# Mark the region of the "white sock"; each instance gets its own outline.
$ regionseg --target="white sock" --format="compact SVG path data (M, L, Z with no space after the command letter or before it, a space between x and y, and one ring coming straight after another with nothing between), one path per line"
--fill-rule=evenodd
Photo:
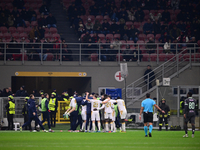
M114 120L113 122L113 126L114 130L113 129L114 133L116 130L116 126Z
M122 130L125 131L126 131L125 127L125 123L122 123Z
M114 122L109 123L111 124L111 131L113 131L113 126L114 128L113 123Z
M92 123L93 131L95 131L95 123Z
M106 131L110 130L108 128L108 123L105 124L106 128Z
M83 122L82 127L82 131L85 127L85 122Z
M100 132L101 129L101 125L99 121L98 123L98 129Z

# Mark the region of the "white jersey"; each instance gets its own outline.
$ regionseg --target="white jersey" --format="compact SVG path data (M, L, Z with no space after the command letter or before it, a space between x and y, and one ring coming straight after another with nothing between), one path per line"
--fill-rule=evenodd
M75 97L74 99L73 97L70 103L70 107L75 108L73 107L77 108L77 105Z
M116 99L118 106L118 108L121 113L121 111L125 112L126 111L126 107L123 99L118 99L117 101Z
M112 113L113 111L111 107L113 104L113 102L116 102L113 100L108 101L105 105L105 113Z
M86 112L87 106L86 105L82 105L82 112Z
M92 99L90 100L91 104L91 111L95 111L93 110L95 109L99 110L100 106L100 105L102 102L103 101Z

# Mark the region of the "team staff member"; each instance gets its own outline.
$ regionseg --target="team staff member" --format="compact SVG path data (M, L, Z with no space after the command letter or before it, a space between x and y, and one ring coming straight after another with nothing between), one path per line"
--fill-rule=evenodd
M159 131L163 130L162 129L163 118L164 119L166 130L167 132L168 130L168 119L170 116L170 109L168 105L166 105L166 100L163 98L161 102L161 105L159 106L163 111L164 109L165 113L160 112L159 115Z
M71 96L70 99L70 108L64 113L67 114L69 117L70 115L70 119L71 127L70 129L72 129L68 132L71 132L71 130L74 132L76 131L76 123L78 115L78 106L75 98Z
M28 111L29 119L27 122L22 125L22 127L20 127L20 131L22 131L22 128L30 124L32 120L36 120L34 121L39 124L43 131L44 132L49 132L45 130L39 119L37 115L36 106L34 98L35 98L33 94L31 94L29 98L30 98L27 103L28 107Z
M159 110L161 111L159 112L165 113L160 107L156 105L154 100L152 99L150 99L150 95L148 92L146 95L146 99L142 101L141 106L139 118L141 121L141 115L143 112L144 124L145 137L148 137L147 134L148 129L147 124L148 122L149 124L149 137L153 137L152 136L151 132L152 134L153 124L153 106L154 106Z
M56 94L57 93L53 92L52 91L51 96L49 103L50 116L51 122L51 126L54 127L55 127L56 123L56 115L58 104L57 97L56 99Z
M49 96L46 92L44 95L44 97L41 102L41 110L43 115L43 119L41 123L44 123L47 119L48 124L49 132L55 132L51 129L50 120L49 114L50 112L49 108L48 104L49 106L49 101L48 100Z
M194 138L195 126L195 108L197 107L197 103L195 99L193 98L192 97L192 93L190 92L188 92L187 97L186 101L185 99L184 114L184 123L185 135L182 137L188 137L188 133L187 132L188 128L187 125L188 121L191 123L192 127L192 138Z
M8 130L13 130L14 127L13 122L13 117L15 113L15 103L13 99L13 96L11 95L9 96L8 97L8 102L5 107L7 111L7 115L8 125Z
M27 102L29 99L29 97L25 97L25 102L22 109L22 114L24 117L24 123L28 121L28 109ZM31 125L30 123L28 126L30 131L31 129L32 131ZM25 130L27 130L27 126L26 125Z

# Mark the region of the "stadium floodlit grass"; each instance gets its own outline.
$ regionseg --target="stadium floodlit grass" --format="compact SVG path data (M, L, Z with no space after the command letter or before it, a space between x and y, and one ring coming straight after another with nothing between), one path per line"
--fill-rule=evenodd
M70 133L65 130L62 132L56 129L54 133L49 133L37 132L35 133L27 131L20 132L10 131L0 131L0 150L34 150L38 149L47 150L57 150L75 149L73 150L82 149L80 150L87 149L91 149L95 150L102 149L116 150L117 149L122 150L127 149L152 150L169 150L173 149L175 150L179 150L188 149L186 150L195 149L200 149L200 141L199 143L200 136L200 132L198 131L195 132L195 138L191 138L191 131L189 131L189 137L183 139L184 131L159 131L153 130L152 137L144 137L144 133L143 130L128 130L127 133L119 133L121 132L113 133L86 133L82 132L78 133Z

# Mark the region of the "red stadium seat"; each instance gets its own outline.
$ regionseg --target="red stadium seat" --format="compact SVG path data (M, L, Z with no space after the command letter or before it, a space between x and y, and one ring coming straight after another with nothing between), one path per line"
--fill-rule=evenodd
M157 59L157 54L150 54L150 60L152 61L156 61Z
M23 30L28 34L29 34L32 29L31 27L28 27Z
M11 34L9 33L4 33L3 36L5 40L10 39L11 39Z
M164 11L165 10L157 10L159 11L157 12L162 14Z
M9 27L9 31L11 34L15 33L17 29L14 27Z
M107 14L106 16L105 14L104 19L107 19L108 23L110 20L110 18Z
M146 35L144 34L139 34L138 39L141 40L145 41L146 37Z
M151 36L154 40L154 34L147 34L147 40L148 38L148 41Z
M60 35L56 33L51 36L54 38L56 38L60 39Z
M161 53L160 55L159 53L159 61L166 61L166 54L165 53Z
M85 15L81 15L80 17L83 21L86 20L87 20L87 16Z
M103 19L103 16L101 15L97 15L96 18L97 21L98 19L100 23Z
M23 27L17 27L17 31L20 35L20 33L24 33L25 28Z
M26 33L22 33L19 35L21 39L22 38L28 39L28 34Z
M159 55L160 54L163 53L163 47L159 47L158 50ZM157 53L157 52L156 51L156 53Z
M19 33L13 33L12 36L13 37L16 39L19 39L20 38Z
M118 61L120 57L120 61L123 61L123 57L121 53L119 55L119 52L116 56L116 60Z
M29 21L25 21L26 26L29 27L30 26L30 22Z
M113 38L116 39L116 38L120 39L120 34L114 34Z
M142 61L149 61L150 60L149 55L150 54L144 53L142 59Z
M98 61L98 54L96 53L92 53L91 56L91 61Z
M158 40L159 40L159 39L161 36L161 34L156 34L155 39Z
M198 45L200 48L200 41L199 39L197 43Z
M51 26L50 30L49 30L51 34L53 34L57 33L57 29L56 28L52 28Z
M91 15L90 14L87 18L87 19L90 18L92 22L95 20L95 16Z
M105 35L103 34L98 34L99 38L102 40L104 40L105 39Z
M130 40L129 41L128 39L127 44L134 44L134 41Z
M31 24L32 28L33 27L38 25L37 21L32 21Z
M51 53L47 53L47 59L45 60L49 61L53 61L54 55Z
M131 27L133 24L133 22L129 21L127 21L126 24L127 27L130 28L131 28Z
M143 10L143 11L145 15L149 15L149 10Z
M113 34L106 34L106 39L113 40Z
M52 38L52 34L47 33L47 35L46 33L44 37L47 39L51 39Z
M150 17L149 15L145 15L144 20L146 21L151 18Z
M3 33L3 34L8 32L7 27L2 26L1 28L0 26L0 32Z
M169 60L174 61L172 58L176 55L173 54L166 54L166 59Z
M133 24L135 28L139 28L141 25L141 23L139 22L134 22L134 24Z
M0 34L0 39L4 38L3 37L3 34L1 32Z

